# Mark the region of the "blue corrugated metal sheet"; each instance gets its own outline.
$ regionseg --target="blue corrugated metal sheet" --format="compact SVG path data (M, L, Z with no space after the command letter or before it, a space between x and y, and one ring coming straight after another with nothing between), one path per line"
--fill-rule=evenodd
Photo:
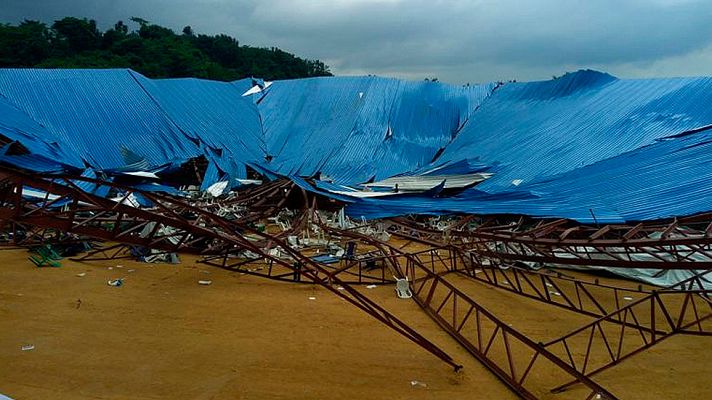
M191 144L177 126L171 122L139 84L129 70L48 70L26 69L0 69L0 93L7 101L44 127L60 140L59 144L93 166L104 168L114 168L125 164L120 151L124 147L157 165L175 158L188 158L198 154L197 146Z
M133 72L137 80L156 101L160 107L177 126L205 151L206 155L225 173L234 178L245 178L245 162L263 162L266 149L262 135L262 129L257 108L250 98L242 97L246 84L240 81L231 83L192 79L175 79L151 80Z
M510 85L501 88L473 115L472 121L445 151L438 161L465 159L477 160L493 166L494 177L454 198L433 200L424 198L370 199L358 202L346 209L351 215L375 218L409 213L442 214L455 212L487 214L525 214L542 217L562 217L587 222L619 222L645 220L692 214L710 210L709 199L712 194L712 154L710 146L712 134L705 128L690 134L683 133L712 123L712 109L707 106L712 98L712 78L618 80L597 72L583 71L553 81Z
M445 147L465 123L470 115L493 90L494 84L462 87L430 82L411 82L375 77L345 77L341 78L316 78L274 82L258 106L262 120L267 150L272 159L268 165L273 171L287 175L312 176L319 172L333 178L338 183L360 183L373 178L380 179L418 168L429 163L441 148Z
M83 171L87 166L105 170L159 167L204 154L210 162L206 183L245 176L245 164L263 172L292 176L304 188L310 185L301 178L319 173L333 178L336 184L354 184L399 174L423 174L439 166L438 174L484 171L495 173L491 179L450 199L409 196L351 201L347 210L352 216L371 218L412 213L504 213L569 218L584 221L617 222L660 218L712 210L708 200L712 194L711 132L703 128L712 124L712 78L622 80L595 71L580 71L552 81L461 87L429 82L411 82L373 77L318 78L275 82L262 93L249 97L241 96L254 83L252 79L223 83L192 79L150 80L130 70L28 70L0 69L0 135L21 143L32 155L3 155L4 162L30 169L55 170L69 164ZM328 184L312 190L327 194Z
M81 160L72 152L68 151L68 146L63 141L22 111L10 103L7 99L0 95L0 135L4 136L13 141L18 141L28 150L33 154L45 157L49 159L60 160L65 163L81 167Z
M496 175L481 185L479 189L492 192L512 187L512 180L526 182L570 171L650 144L658 139L712 123L712 78L622 80L594 71L579 71L551 81L506 84L494 93L471 117L471 121L446 149L438 161L458 161L464 159L472 159L495 167Z

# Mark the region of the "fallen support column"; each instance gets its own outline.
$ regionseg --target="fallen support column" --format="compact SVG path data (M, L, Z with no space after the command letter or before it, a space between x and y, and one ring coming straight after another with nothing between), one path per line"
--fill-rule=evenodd
M98 180L73 176L43 176L0 167L0 219L36 227L56 229L60 231L79 234L107 241L173 252L220 255L226 259L246 250L258 255L266 260L280 265L325 288L407 338L456 369L461 367L446 353L406 324L349 285L339 279L327 269L292 249L280 239L247 226L243 226L169 196L145 192L136 189ZM121 198L113 200L86 193L76 185L75 181L85 181L106 186L122 194ZM138 193L153 204L152 210L139 209L127 204L126 199ZM263 252L257 242L270 242L286 255L288 259L282 259ZM21 194L26 186L46 193L45 198L38 201L30 201ZM294 263L300 263L302 267L298 269L293 268ZM344 290L337 290L335 286L341 286ZM254 239L246 238L249 233Z
M549 351L545 347L529 338L496 317L475 301L445 280L446 271L439 270L434 261L430 266L425 266L417 256L403 252L389 244L351 230L342 230L328 226L316 216L321 228L333 235L358 239L379 248L392 260L399 278L407 278L413 289L413 298L429 316L481 363L491 371L521 398L533 400L539 398L536 393L546 386L543 382L537 380L541 378L542 373L555 373L557 379L575 379L587 387L585 394L570 395L566 398L601 399L617 399L614 395ZM420 254L428 254L427 250Z
M664 340L678 334L712 336L712 325L710 321L712 314L712 290L703 289L701 280L712 271L705 271L670 287L654 291L648 295L630 304L544 344L546 348L560 355L573 368L589 377L608 369L630 357L654 346ZM551 390L555 392L560 392L579 382L575 380ZM585 346L585 352L574 351L574 343ZM611 321L621 321L618 327L610 327ZM629 327L628 320L640 327ZM627 335L627 331L632 331L636 335Z

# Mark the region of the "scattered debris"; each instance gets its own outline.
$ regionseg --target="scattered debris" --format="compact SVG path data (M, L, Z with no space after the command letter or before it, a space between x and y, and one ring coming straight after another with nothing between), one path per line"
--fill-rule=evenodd
M409 227L394 220L351 220L338 203L329 211L316 210L317 203L300 213L276 209L296 202L288 195L296 186L290 181L273 183L272 195L263 189L257 197L231 191L232 181L225 181L223 191L215 198L198 194L189 201L153 195L131 206L141 210L135 213L133 209L120 210L121 223L102 214L114 209L84 193L65 205L79 226L89 225L96 229L97 235L106 239L131 238L131 255L147 262L178 262L178 251L203 256L201 262L240 273L289 281L309 280L328 288L351 292L352 285L370 282L365 288L372 289L394 283L397 296L403 299L415 297L446 323L461 329L464 324L463 316L473 311L478 338L493 324L478 325L479 319L484 315L494 323L493 341L500 332L504 340L521 341L518 335L509 335L512 326L481 311L474 300L448 286L446 274L462 271L468 277L523 295L522 281L535 289L528 294L541 301L567 307L566 302L554 300L551 296L571 298L570 286L559 279L576 280L551 270L568 259L558 255L586 256L595 265L597 258L588 256L608 257L595 246L601 240L615 240L616 247L629 248L631 244L616 239L624 235L642 236L646 230L634 231L632 227L595 228L563 220L545 223L524 218L512 221L509 217L493 218L488 223L475 216L457 217L439 216L426 219L416 216L408 220ZM424 179L406 177L368 184L364 197L379 197L384 186L389 195L422 190ZM398 325L387 310L377 308L367 294L358 292L351 297L339 292L340 301L348 301L400 332L408 332L406 324ZM521 238L554 251L532 254L521 246L510 246ZM411 339L447 362L452 362L439 352L436 345L413 333ZM38 247L36 261L52 265L55 257L52 248ZM50 192L54 189L54 181L48 183L35 176L30 183ZM126 258L128 244L118 243L114 260ZM204 274L211 274L192 265L193 271L199 269L198 285L212 285ZM698 228L685 226L685 238L701 234ZM108 286L121 287L125 276L107 281ZM442 179L432 196L439 196L446 187L446 180ZM388 242L393 234L407 239L396 246ZM678 225L670 225L665 236L677 235ZM409 278L391 280L388 273L404 274ZM575 240L579 247L561 246L557 243ZM412 380L412 387L428 387L424 382ZM618 261L632 266L640 265L639 260ZM29 202L22 208L30 212L36 204ZM491 224L484 233L478 231L483 223ZM468 187L473 177L464 177L462 183ZM321 216L328 212L335 214L324 222ZM612 239L605 237L611 229L617 231ZM124 265L113 265L107 270L124 269ZM433 174L431 181L440 181L442 176ZM76 299L76 309L81 308L82 300ZM309 301L316 301L316 295L307 296ZM623 296L624 301L633 301L633 297ZM137 199L141 192L129 193ZM618 299L620 291L608 299ZM528 274L534 274L536 279L528 280ZM646 243L657 238L647 236ZM73 191L64 184L63 191ZM582 284L603 286L596 282ZM250 210L256 201L261 205ZM99 255L107 258L108 251ZM48 207L43 212L52 213Z
M106 283L110 286L117 287L119 287L123 285L123 279L116 279L112 280L110 280Z
M395 290L398 298L405 299L412 298L412 292L407 278L401 279L396 278L396 285Z
M51 245L47 244L47 245L40 246L31 248L30 251L32 253L28 259L32 262L38 267L44 267L48 266L53 267L61 267L61 263L57 262L63 258L53 249Z

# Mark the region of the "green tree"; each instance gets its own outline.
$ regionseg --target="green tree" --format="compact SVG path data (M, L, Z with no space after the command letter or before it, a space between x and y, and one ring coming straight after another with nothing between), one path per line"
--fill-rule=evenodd
M67 17L54 22L50 28L38 21L25 21L18 25L0 24L0 67L94 68L131 68L149 77L195 77L229 81L251 76L273 79L295 78L331 75L328 67L322 61L303 59L277 48L259 48L241 45L237 39L224 34L214 35L195 34L190 26L184 27L181 34L138 17L131 17L131 21L138 25L133 31L121 20L103 33L98 29L95 21L84 18Z
M98 50L101 44L102 34L97 28L96 21L71 17L67 17L55 22L52 26L52 30L54 34L53 40L55 48L69 55L80 53L85 51Z

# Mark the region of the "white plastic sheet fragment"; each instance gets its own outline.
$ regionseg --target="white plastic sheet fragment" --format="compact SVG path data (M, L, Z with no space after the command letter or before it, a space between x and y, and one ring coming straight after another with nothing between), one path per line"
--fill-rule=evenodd
M225 193L226 190L228 186L228 182L226 181L220 181L210 186L207 190L208 193L214 197L217 197Z

